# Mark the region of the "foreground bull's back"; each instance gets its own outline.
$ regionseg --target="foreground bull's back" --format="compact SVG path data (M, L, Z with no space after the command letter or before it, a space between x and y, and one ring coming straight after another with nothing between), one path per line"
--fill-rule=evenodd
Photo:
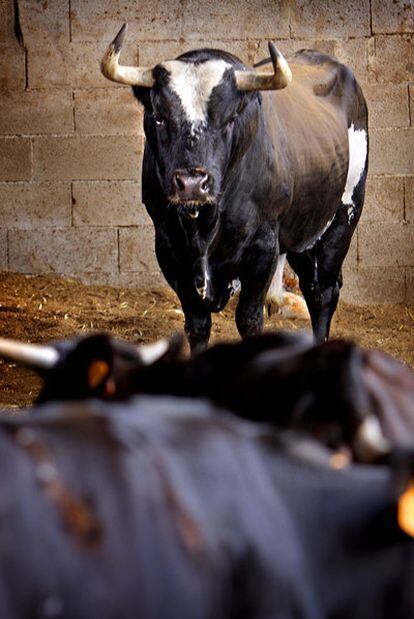
M36 419L6 420L0 423L0 484L2 508L0 522L0 615L3 619L34 617L128 617L177 618L264 617L268 618L371 617L411 617L414 610L412 575L414 554L413 541L397 527L397 485L389 468L352 467L341 472L326 469L322 450L320 465L310 465L287 456L277 436L265 428L249 425L199 402L148 398L124 407L90 403L47 406Z
M263 325L263 306L267 295L270 307L282 298L281 279L286 256L297 274L311 317L315 337L320 341L327 339L342 283L341 268L362 208L367 167L367 109L362 93L351 70L327 55L306 50L297 53L287 62L273 43L269 43L273 73L248 69L239 59L224 51L205 49L189 52L174 60L167 60L152 68L125 67L117 63L125 32L124 27L106 52L102 65L103 73L112 80L133 85L135 94L145 108L144 127L147 140L144 155L142 181L143 201L155 225L156 254L164 275L179 297L185 314L185 326L192 348L204 347L210 337L211 313L222 310L239 282L240 294L236 312L236 323L242 338L259 333Z
M94 617L211 618L239 616L239 612L252 617L274 617L291 613L313 617L311 598L306 583L297 588L295 581L302 568L296 542L292 539L291 522L275 497L258 450L234 421L210 419L214 410L200 403L146 402L136 407L106 409L108 415L95 415L93 405L47 409L46 419L6 425L0 435L1 490L6 512L0 524L1 550L0 615L3 619L33 616ZM239 474L248 464L251 471ZM275 524L281 536L274 534Z

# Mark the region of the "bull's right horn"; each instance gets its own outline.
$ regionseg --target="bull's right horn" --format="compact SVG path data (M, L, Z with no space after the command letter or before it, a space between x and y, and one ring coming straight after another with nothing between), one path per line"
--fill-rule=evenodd
M149 365L157 361L166 354L169 348L169 341L165 339L153 343L144 345L139 345L137 349L145 365Z
M370 414L362 421L356 433L355 440L355 448L360 459L364 462L368 462L374 459L388 454L391 449L391 443L383 434L380 423L377 417L372 414Z
M101 71L105 77L112 81L128 85L146 87L151 88L154 84L154 80L153 73L151 68L125 66L119 65L118 61L125 37L127 29L126 22L107 49L101 61Z
M238 89L244 91L267 90L276 90L284 88L292 81L292 74L289 65L284 57L271 40L268 44L271 59L273 66L273 73L252 70L246 71L236 70L235 73L236 82Z
M3 338L0 338L0 355L14 361L21 362L36 368L45 369L49 369L56 365L59 359L59 354L57 350L51 346L47 346L32 344L28 344Z

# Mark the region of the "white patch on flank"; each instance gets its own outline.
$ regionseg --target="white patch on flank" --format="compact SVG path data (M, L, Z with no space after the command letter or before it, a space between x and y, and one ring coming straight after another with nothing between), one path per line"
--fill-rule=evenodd
M192 128L193 135L196 135L207 121L207 108L209 99L213 90L221 81L224 73L227 69L232 68L230 64L221 59L216 59L197 64L176 60L163 62L162 65L170 74L170 86L179 98Z
M355 188L359 182L366 164L367 154L367 134L364 129L354 130L354 124L348 129L349 149L349 162L348 173L344 192L341 200L343 204L349 206L347 211L350 224L354 216L354 209L355 205L352 199L353 193Z

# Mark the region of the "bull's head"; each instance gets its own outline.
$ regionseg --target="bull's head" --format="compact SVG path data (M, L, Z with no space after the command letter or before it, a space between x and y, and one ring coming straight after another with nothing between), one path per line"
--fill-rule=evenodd
M257 121L252 117L250 123L240 122L240 117L249 118L249 103L258 99L257 91L282 89L291 81L291 72L286 61L273 43L269 41L269 50L274 69L273 73L247 70L240 60L228 53L215 50L200 50L184 54L177 59L163 62L152 68L122 66L118 62L126 31L126 23L107 50L100 65L103 73L109 80L133 86L135 95L144 105L146 111L144 125L149 146L156 160L159 184L167 202L177 206L182 215L196 218L202 205L215 204L225 188L223 184L230 160L234 157L235 143L240 148L240 140L234 140L236 135L250 131L254 135L257 129Z
M103 399L112 399L121 400L131 395L131 387L126 383L131 370L143 369L159 362L166 362L180 358L184 339L176 333L168 340L161 340L152 344L138 345L115 339L104 333L95 333L82 338L62 341L47 345L31 344L0 338L0 356L28 365L40 374L44 380L44 385L37 399L37 403L53 400L75 400L93 397Z

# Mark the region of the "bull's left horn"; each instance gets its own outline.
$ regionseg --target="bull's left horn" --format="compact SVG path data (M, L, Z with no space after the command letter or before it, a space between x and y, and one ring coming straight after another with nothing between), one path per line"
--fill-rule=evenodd
M277 48L273 42L269 41L268 45L274 71L273 73L254 71L235 71L236 84L239 89L243 91L266 90L276 90L284 88L292 81L292 74L289 66L285 58Z
M101 71L105 77L112 81L128 85L146 87L151 88L154 84L153 72L151 68L125 66L119 65L118 61L122 47L124 42L127 29L126 22L107 49L101 61Z
M59 354L55 347L32 344L28 344L8 339L0 338L0 355L14 361L21 362L36 368L49 369L56 365L59 359Z

